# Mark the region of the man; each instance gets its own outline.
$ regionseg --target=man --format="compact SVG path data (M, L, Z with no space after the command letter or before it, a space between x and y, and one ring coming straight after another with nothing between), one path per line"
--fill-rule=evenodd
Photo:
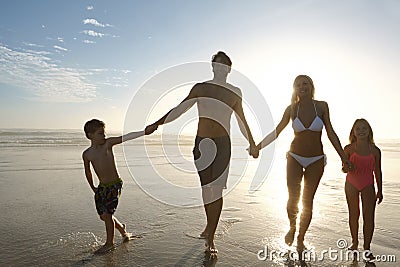
M194 85L189 94L182 102L153 124L146 127L146 131L152 132L160 125L173 121L188 110L196 103L198 108L198 113L199 119L196 139L193 151L196 168L200 177L202 188L202 196L207 219L207 224L204 231L199 235L206 240L207 251L211 253L217 253L214 242L214 236L219 220L223 204L222 190L225 189L229 171L229 166L231 155L230 128L231 113L235 113L241 132L249 142L250 146L249 152L254 158L258 157L258 152L244 114L242 106L242 97L241 90L227 82L227 77L231 70L232 63L229 57L223 52L220 51L212 57L212 67L214 75L212 80Z

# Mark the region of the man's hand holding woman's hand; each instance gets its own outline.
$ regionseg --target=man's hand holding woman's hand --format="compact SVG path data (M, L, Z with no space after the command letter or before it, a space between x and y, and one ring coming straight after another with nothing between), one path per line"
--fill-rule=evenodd
M258 158L260 149L259 149L258 145L257 147L253 141L250 145L250 147L246 150L249 152L249 156L250 155L254 158Z

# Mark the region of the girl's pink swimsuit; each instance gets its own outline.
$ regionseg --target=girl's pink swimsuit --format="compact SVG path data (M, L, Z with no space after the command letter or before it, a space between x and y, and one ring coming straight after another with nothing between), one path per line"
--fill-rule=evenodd
M357 154L355 151L350 157L350 161L355 165L355 170L347 173L346 181L352 184L357 190L362 191L365 187L369 185L374 184L374 175L373 173L375 169L375 156L371 153L365 156Z

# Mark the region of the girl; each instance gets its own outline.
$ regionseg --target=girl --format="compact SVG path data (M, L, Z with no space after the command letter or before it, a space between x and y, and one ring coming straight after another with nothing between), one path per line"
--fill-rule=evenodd
M358 223L360 211L359 204L359 199L361 195L362 206L364 243L363 247L367 252L366 256L368 260L374 260L373 254L369 252L374 229L374 219L376 202L381 203L383 199L382 188L381 153L380 149L375 144L373 138L373 132L369 123L364 119L357 119L354 123L349 136L350 144L345 147L345 153L353 164L353 168L344 165L343 171L347 173L345 185L345 191L349 214L349 224L352 240L351 250L357 250L358 246ZM378 189L377 193L375 193L374 180L374 175Z

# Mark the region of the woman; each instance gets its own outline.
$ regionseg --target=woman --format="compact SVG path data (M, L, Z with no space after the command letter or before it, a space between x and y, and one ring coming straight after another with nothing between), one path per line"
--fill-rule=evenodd
M326 102L314 100L314 93L315 89L312 79L306 75L298 75L294 81L291 103L285 110L282 119L274 131L267 135L256 148L261 149L276 139L292 118L292 125L294 132L294 137L287 155L287 184L289 196L287 204L287 212L290 224L290 228L285 237L285 241L288 245L292 245L296 231L296 223L301 187L301 183L304 176L304 186L302 194L302 203L303 209L301 214L298 234L297 239L297 250L304 250L304 236L311 222L314 196L323 173L326 160L321 139L322 130L324 125L329 139L342 160L342 163L351 168L351 164L348 160L343 150L339 140L331 124L330 120L328 104Z

